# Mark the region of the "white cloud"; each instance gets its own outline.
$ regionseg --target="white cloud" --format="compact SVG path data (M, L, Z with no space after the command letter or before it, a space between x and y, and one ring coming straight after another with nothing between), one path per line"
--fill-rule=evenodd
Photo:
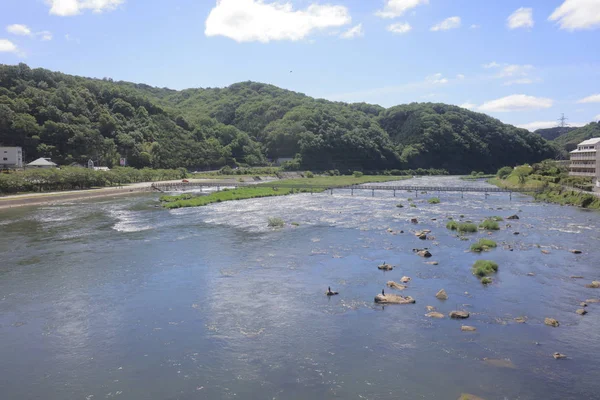
M9 40L5 39L0 39L0 53L5 52L11 52L15 53L19 51L16 45Z
M210 13L205 23L205 36L224 36L239 42L248 42L257 41L265 43L277 40L287 40L296 41L304 39L314 31L343 26L352 23L348 8L341 6L311 4L304 10L294 10L292 3L267 3L263 0L219 0Z
M591 29L600 27L600 2L596 0L565 0L562 5L555 9L548 19L551 21L556 21L562 30L563 29L572 31L580 29Z
M32 34L30 28L25 25L21 24L11 24L13 25L9 25L6 27L6 31L12 34L16 35L27 36L31 36Z
M507 21L507 25L509 29L525 28L531 28L534 26L533 13L533 8L527 8L521 7L508 17Z
M501 65L494 61L491 62L487 64L483 64L482 67L486 69L501 67L499 66Z
M504 83L504 86L519 85L529 84L533 84L535 82L533 79L527 78L523 78L521 79L517 79L508 81Z
M448 83L448 79L443 77L444 76L440 73L437 73L426 77L426 82L432 84L444 84Z
M470 29L477 29L481 28L481 25L477 24L472 24L470 27Z
M431 31L442 31L459 28L461 25L461 18L457 16L453 16L455 17L450 17L446 19L440 23L435 25L430 28Z
M75 43L80 44L81 42L79 38L75 38L73 37L69 34L65 34L65 39L70 42L77 42Z
M600 121L600 115L599 113L596 117L595 115L595 120L598 121Z
M394 18L399 17L403 15L409 10L415 8L420 5L425 5L429 3L429 0L386 0L383 10L377 11L375 15L382 18Z
M356 25L340 35L341 38L346 39L350 39L358 37L363 37L365 33L361 22L360 24Z
M516 126L520 128L526 129L532 132L539 129L546 129L551 128L558 127L558 121L536 121L534 122L517 125ZM585 123L571 123L567 125L574 127L578 127L586 125Z
M119 5L123 4L126 0L46 0L46 3L51 6L49 13L53 15L62 16L72 16L80 14L86 10L91 10L96 13L115 10Z
M48 41L52 40L53 36L51 32L47 31L44 31L36 33L36 35L40 36L42 41Z
M474 110L477 106L476 104L468 102L462 103L464 104L459 105L459 107L471 110Z
M463 74L459 74L456 76L458 80L463 80L465 79L465 75Z
M577 103L600 103L600 94L595 94L579 100L578 99Z
M536 110L550 108L553 106L553 100L548 98L535 97L522 94L515 94L498 99L486 102L477 108L480 110L490 112L501 112L524 111Z
M502 69L498 76L499 78L512 77L526 77L535 69L532 65L528 64L524 65L512 64L510 65L505 65Z
M395 23L397 24L392 24L387 27L386 29L390 32L397 34L403 34L408 32L412 30L412 26L408 23Z

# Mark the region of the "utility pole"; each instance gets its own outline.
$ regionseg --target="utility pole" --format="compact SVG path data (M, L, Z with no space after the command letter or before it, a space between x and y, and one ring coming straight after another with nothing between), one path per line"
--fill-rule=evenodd
M568 123L566 121L568 120L567 116L566 118L563 112L561 115L561 118L558 119L559 125L557 126L561 128L561 134L564 134L565 128L568 127Z

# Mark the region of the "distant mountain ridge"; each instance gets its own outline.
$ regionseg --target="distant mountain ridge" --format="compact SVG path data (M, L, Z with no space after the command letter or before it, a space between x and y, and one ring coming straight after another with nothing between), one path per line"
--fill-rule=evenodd
M562 135L570 132L578 128L574 127L552 127L554 128L538 129L533 132L541 136L545 139L549 141L555 140L557 138Z
M292 167L300 169L353 171L358 170L372 171L388 169L443 168L453 173L468 173L472 170L494 172L502 166L536 162L556 156L556 149L539 135L504 123L486 115L451 105L431 103L413 103L389 108L363 103L349 104L318 99L263 83L244 82L221 88L174 90L127 82L118 82L74 76L21 64L14 66L0 65L0 144L23 146L28 161L44 155L63 165L92 159L109 166L117 164L120 157L126 157L130 165L137 167L211 169L233 164L264 165L272 158L295 157Z

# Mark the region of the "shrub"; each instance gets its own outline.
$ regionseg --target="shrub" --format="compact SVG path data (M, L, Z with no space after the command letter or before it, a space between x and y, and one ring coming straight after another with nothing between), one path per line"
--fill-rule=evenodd
M492 283L492 279L488 277L483 277L482 279L481 277L481 282L483 285L487 285Z
M304 175L307 178L314 178L314 174L310 171L306 171Z
M498 270L498 264L492 261L486 260L479 260L475 262L472 268L473 274L480 277L484 277L496 273Z
M431 197L428 201L429 204L438 204L440 203L440 199L436 197L432 198Z
M496 248L497 246L496 242L492 240L486 239L480 239L479 241L471 245L470 250L473 252L481 252L489 250L491 248Z
M499 169L497 173L498 178L503 179L507 178L513 171L513 168L507 166Z
M412 203L411 202L410 207L416 208L416 205Z
M276 217L269 217L268 220L268 225L269 227L280 228L284 226L285 225L285 221L284 223L283 219Z
M473 233L478 231L476 230L478 230L476 225L471 223L459 223L458 226L457 230L461 233Z
M363 172L359 171L354 171L352 175L356 178L359 178L363 176L364 175Z
M485 219L480 225L480 227L486 230L498 230L500 229L498 224L499 223L491 219Z
M499 222L505 220L502 217L498 216L494 216L489 218L491 219L491 220Z
M292 222L291 225L297 227L301 225L297 222Z
M459 224L458 223L454 221L451 221L447 223L446 228L453 231L459 230L458 229Z

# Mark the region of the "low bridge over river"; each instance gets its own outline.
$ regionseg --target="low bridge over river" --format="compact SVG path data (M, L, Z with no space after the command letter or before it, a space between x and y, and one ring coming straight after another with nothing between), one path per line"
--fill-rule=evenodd
M419 193L450 192L457 192L464 196L464 193L484 193L486 196L492 193L507 193L512 198L512 193L536 193L542 191L539 189L525 189L519 190L494 187L452 186L434 186L412 185L385 185L365 184L345 186L330 186L303 184L304 185L288 184L278 184L260 183L261 187L285 188L301 190L305 192L321 192L325 191L333 194L334 190L350 190L352 196L355 191L370 191L373 197L376 191L392 191L395 198L397 192L414 192L417 198ZM220 190L227 188L232 188L258 186L256 183L232 182L171 182L167 183L158 183L151 186L153 190L162 192L183 191L194 189L209 188Z

